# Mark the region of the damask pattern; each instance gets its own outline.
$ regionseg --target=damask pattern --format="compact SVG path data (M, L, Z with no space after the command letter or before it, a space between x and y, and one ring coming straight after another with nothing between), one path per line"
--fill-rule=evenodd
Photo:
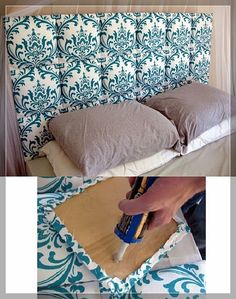
M204 18L197 14L193 14L192 17L191 37L190 58L190 77L193 79L202 83L207 83L209 78L209 74L210 56L211 45L210 40L211 42L212 24L212 16L204 13Z
M134 286L132 288L130 292L133 293L149 293L151 288L155 288L156 293L165 293L169 294L173 298L177 298L181 294L206 294L204 276L205 270L205 261L203 261L193 264L187 264L175 266L168 268L158 269L152 270L140 281Z
M164 91L165 67L165 59L166 29L166 14L162 13L136 13L137 23L137 59L136 63L137 85L137 98L140 102L146 98Z
M212 28L212 15L208 14L168 13L100 13L96 14L57 15L45 16L5 17L6 42L13 86L13 91L23 151L26 160L34 158L40 155L40 147L53 138L47 129L47 122L58 114L102 104L111 103L116 103L126 100L133 100L144 101L149 97L164 91L184 84L189 80L193 79L204 83L208 82L210 58L210 44Z
M167 21L166 48L166 52L165 75L165 85L169 88L173 89L186 83L189 78L189 69L190 49L189 49L191 34L191 15L187 13L167 13Z
M102 73L103 99L105 103L117 103L124 100L133 100L135 96L136 77L135 72L135 60L136 36L136 20L134 14L130 13L108 13L106 14L100 14L101 26L101 30L100 34L101 38L101 59Z
M63 176L61 177L38 177L38 194L51 193L56 193L60 192L72 195L76 194L80 192L81 192L81 187L85 188L103 180L107 179L103 177L90 178L73 176Z

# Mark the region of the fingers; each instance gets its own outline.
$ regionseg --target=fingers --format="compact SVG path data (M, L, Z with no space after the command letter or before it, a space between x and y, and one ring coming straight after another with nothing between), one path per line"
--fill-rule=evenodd
M159 206L158 200L157 202L149 190L147 192L136 199L127 200L123 200L119 203L119 207L125 214L130 215L136 215L141 213L145 213L158 210Z
M127 215L136 215L141 213L145 213L147 212L145 207L140 201L140 199L127 200L126 198L126 200L122 200L119 204L119 206L120 210L124 212Z
M165 209L162 209L152 213L152 216L149 223L148 224L148 230L151 230L157 227L165 225L171 222L172 218L173 218L172 215L169 210Z

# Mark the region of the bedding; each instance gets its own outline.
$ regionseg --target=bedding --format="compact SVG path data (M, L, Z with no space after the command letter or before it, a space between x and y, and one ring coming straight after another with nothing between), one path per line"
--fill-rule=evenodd
M177 151L171 149L167 150L163 150L148 157L147 158L131 162L121 164L116 167L104 171L98 176L132 176L139 175L146 172L163 165L175 157L180 155ZM46 156L53 170L53 173L57 176L69 175L74 176L81 176L82 174L76 166L68 157L61 148L56 141L49 141L41 150ZM41 159L41 158L35 160L35 161Z
M204 146L208 144L216 141L222 138L235 132L236 132L236 116L232 117L234 118L224 120L220 123L213 127L209 129L193 140L186 146L181 149L181 154L184 155L188 154L194 151L199 149Z
M108 169L100 174L102 176L131 176L140 175L147 172L160 167L164 165L171 160L176 157L181 156L178 152L172 149L167 150L163 150L147 158L139 160L132 162L121 164L113 169ZM76 166L68 157L56 141L50 141L40 150L45 154L51 165L56 176L71 175L82 175L78 168ZM226 119L219 124L208 130L190 142L189 145L182 150L181 154L185 155L197 150L209 143L216 141L236 131L236 116L231 121L231 128L230 125L230 120Z
M180 138L181 146L184 152L186 147L193 140L209 129L220 123L225 119L229 118L230 114L230 96L226 93L216 88L200 83L194 82L153 97L144 104L160 112L176 125Z
M230 151L236 151L236 133L222 138L186 155L180 156L175 157L160 167L154 169L140 174L145 175L160 175L180 176L178 175L193 176L191 175L198 176L200 175L205 176L225 176L230 175L231 171L230 166ZM49 161L46 157L42 157L37 159L26 162L28 175L39 176L37 175L50 176L55 176L53 169ZM123 170L126 169L125 164L122 167ZM136 171L134 171L134 175L138 175ZM149 161L151 166L152 161Z
M230 152L236 151L236 143L230 142L236 140L236 132L234 134L224 137L203 147L200 149L183 156L172 159L171 161L160 167L151 171L147 172L141 175L148 176L180 176L178 175L187 176L227 176L231 175L231 157ZM231 144L235 146L231 149Z
M58 143L65 153L78 168L82 175L93 177L106 170L127 162L135 161L149 156L162 150L174 147L178 148L179 138L176 128L171 122L160 113L150 108L135 101L128 101L117 104L107 104L63 114L52 119L49 123L49 128Z

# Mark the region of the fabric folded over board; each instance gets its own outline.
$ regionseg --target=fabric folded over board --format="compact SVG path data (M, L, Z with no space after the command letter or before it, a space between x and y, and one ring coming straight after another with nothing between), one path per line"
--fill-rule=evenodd
M79 247L75 247L74 241L69 235L62 223L57 219L50 220L55 207L64 202L72 196L84 191L85 188L94 184L100 179L94 179L81 185L81 182L74 182L70 183L71 178L58 178L56 180L43 178L39 187L38 202L38 289L39 293L48 293L58 294L67 292L71 293L102 293L123 294L131 291L137 293L142 292L140 287L150 284L151 288L168 294L168 290L174 290L188 292L188 287L175 286L176 282L173 282L173 288L162 285L162 281L169 281L169 277L174 281L176 280L176 273L179 272L181 279L184 279L184 275L189 279L192 277L200 289L195 288L194 291L199 292L203 292L204 288L203 275L200 274L201 269L196 266L184 266L180 269L166 272L162 269L156 270L151 270L155 261L144 263L137 273L132 273L124 283L115 278L113 279L109 278L98 265L90 261L89 257ZM186 233L186 229L184 224L179 226L174 238L169 240L160 252L155 254L156 262L167 256L169 250L174 247L174 242L179 242ZM45 192L42 190L50 190L49 185L53 186L54 193ZM62 192L65 186L69 186L66 192ZM172 273L170 277L168 273Z

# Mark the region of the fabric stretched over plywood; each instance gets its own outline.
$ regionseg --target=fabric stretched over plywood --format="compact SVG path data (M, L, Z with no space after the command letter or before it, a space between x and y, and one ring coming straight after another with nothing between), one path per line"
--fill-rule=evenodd
M90 257L94 261L104 269L109 276L123 279L136 270L150 257L163 246L168 239L177 230L177 225L174 220L169 224L163 227L150 231L146 231L142 244L134 244L129 246L121 263L114 263L112 256L118 249L120 245L120 239L114 233L114 229L121 218L122 214L118 207L119 201L125 197L125 195L130 189L128 178L113 178L89 188L81 194L73 197L57 207L55 210L56 214L62 221L72 235L85 250Z
M132 273L126 278L122 280L117 277L113 278L109 276L97 263L93 261L84 249L73 237L73 235L68 232L67 228L55 213L55 209L68 200L74 195L82 193L89 187L99 182L102 178L92 179L78 180L69 177L65 178L44 179L39 185L38 204L38 270L39 276L38 291L47 289L54 290L64 290L62 286L69 285L71 292L85 292L84 283L94 281L98 282L100 293L109 293L115 295L120 295L126 293L149 272L151 268L167 255L182 239L189 231L188 226L179 219L176 219L178 225L176 231L158 251L150 258L143 263L140 268Z

